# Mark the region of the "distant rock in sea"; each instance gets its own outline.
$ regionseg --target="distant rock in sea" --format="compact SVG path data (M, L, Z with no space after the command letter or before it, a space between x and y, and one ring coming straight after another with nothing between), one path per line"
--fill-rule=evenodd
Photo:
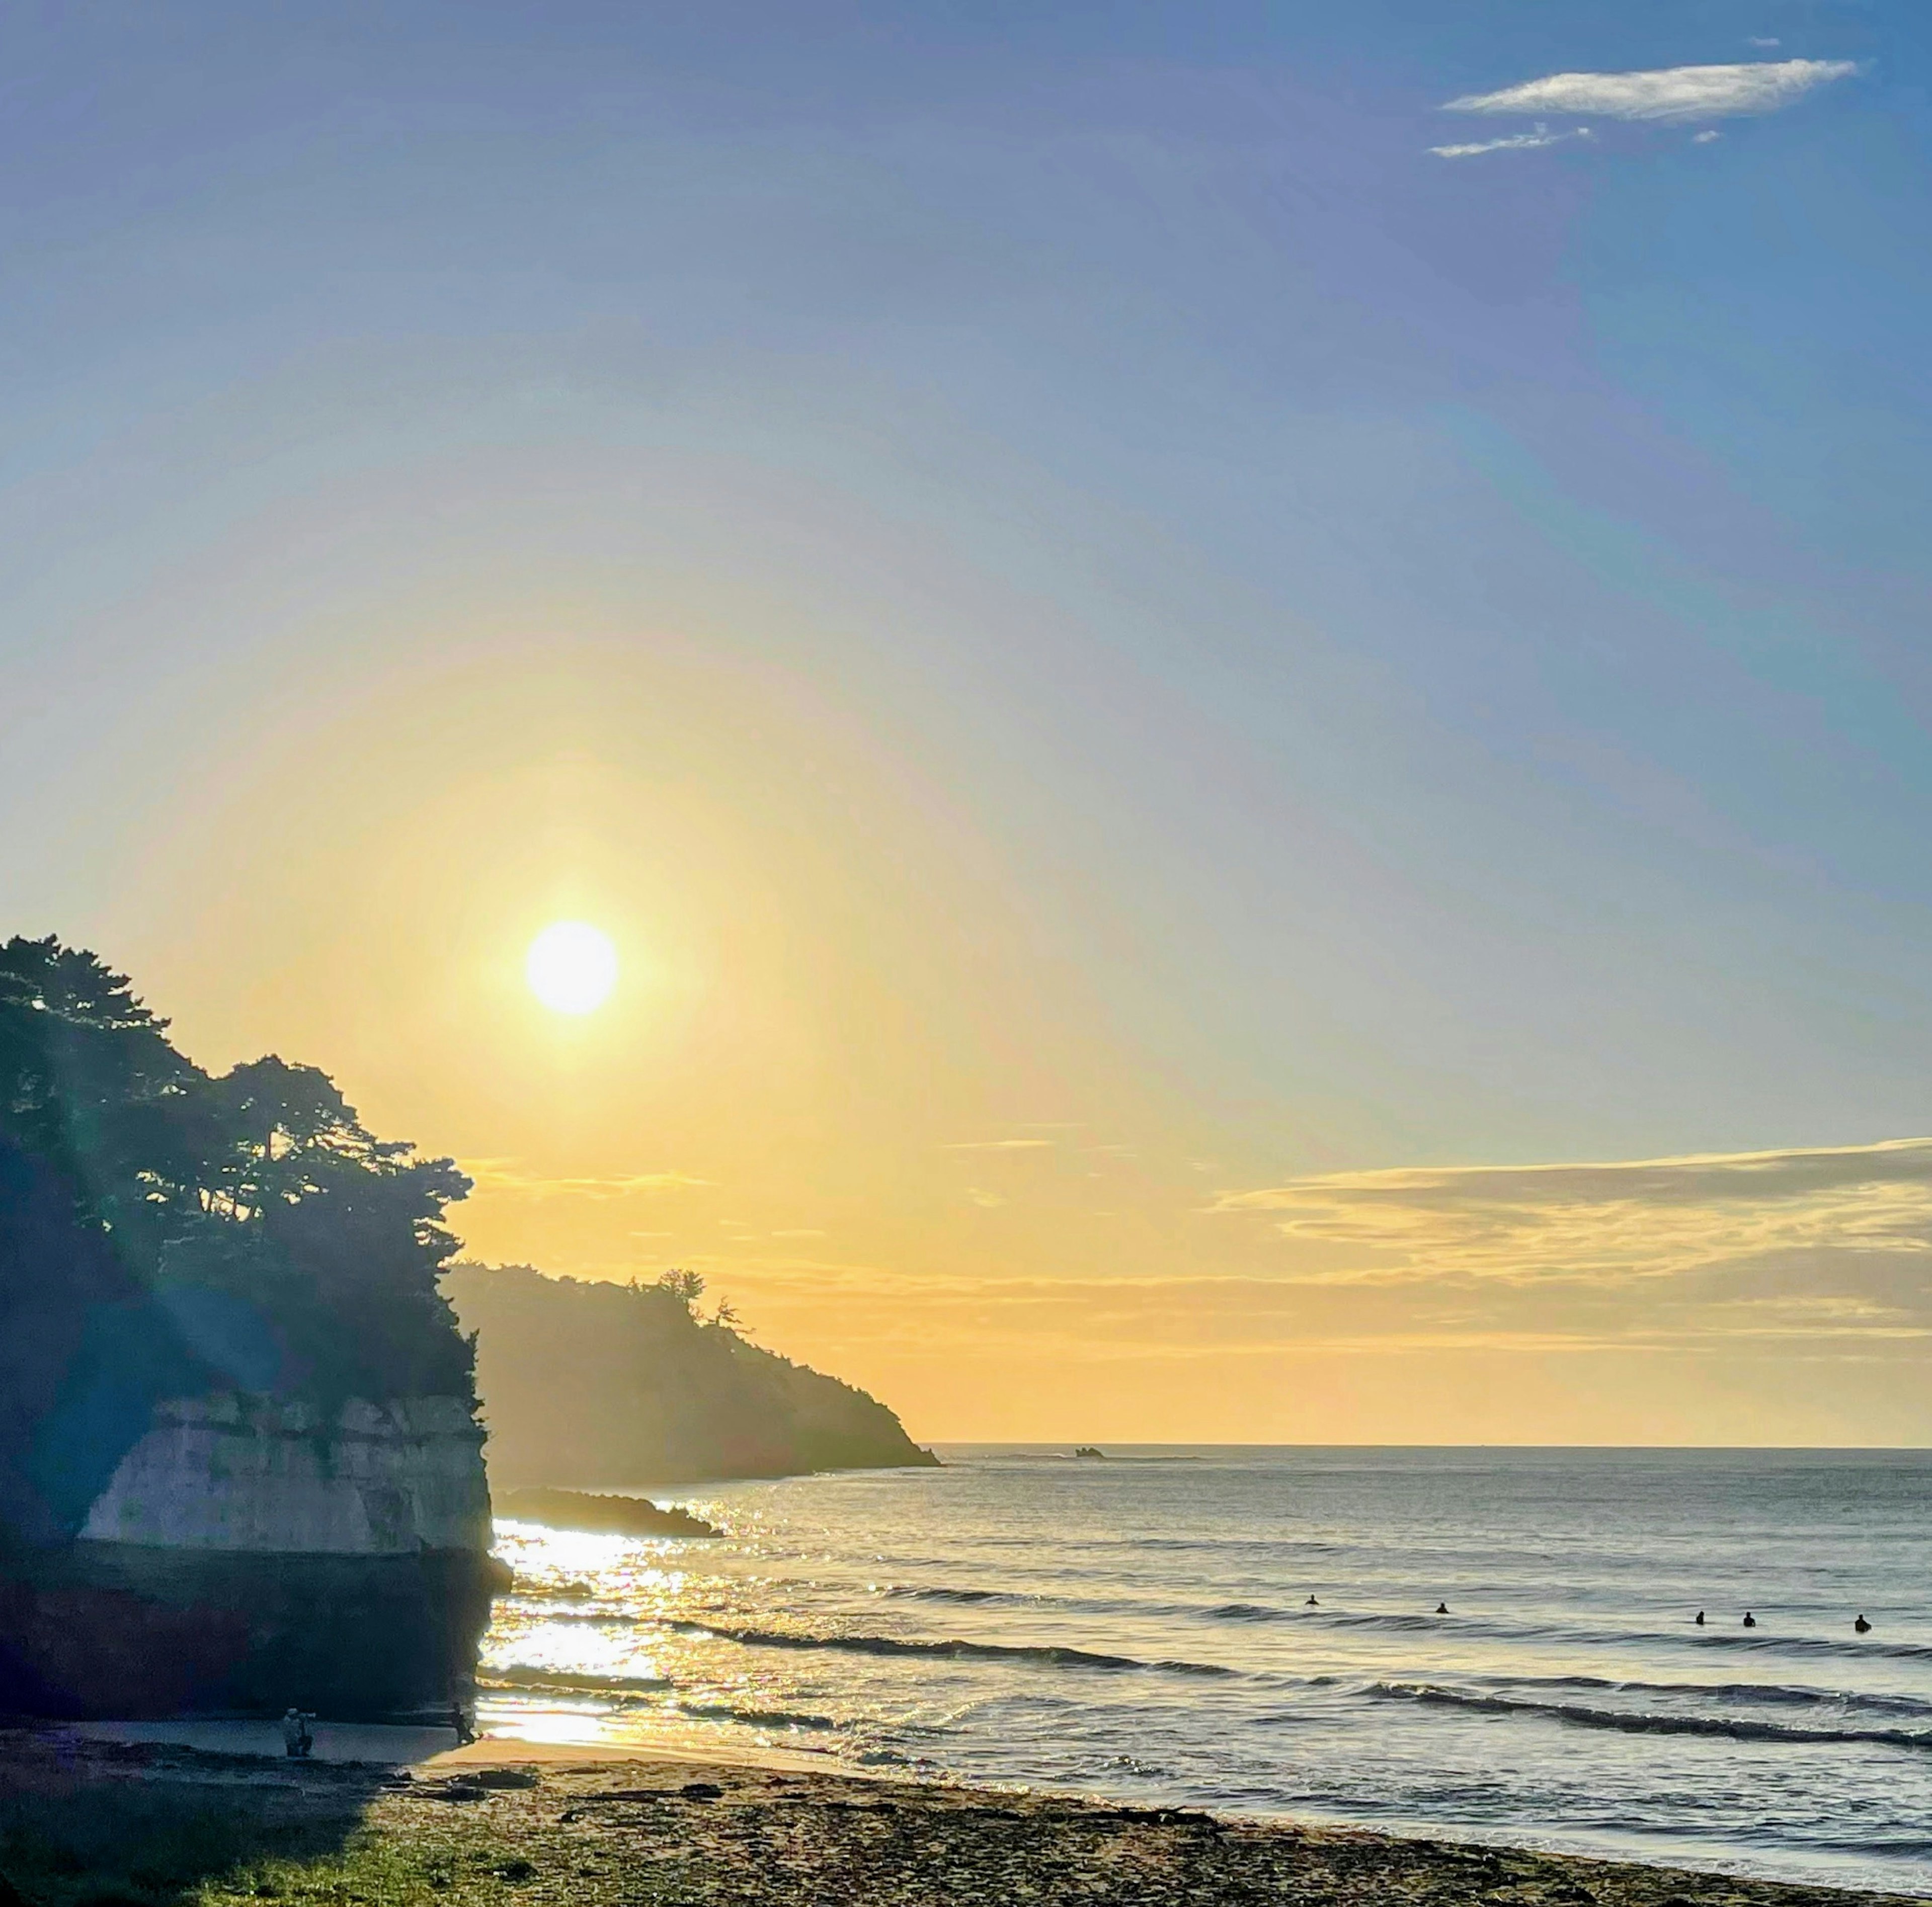
M525 1488L500 1494L494 1505L498 1516L556 1528L656 1537L720 1538L724 1533L712 1525L676 1507L662 1507L645 1498L622 1495L596 1495L560 1489Z
M1106 1453L1099 1447L1088 1446L1080 1446L1075 1448L1073 1453L1075 1459L1106 1460Z

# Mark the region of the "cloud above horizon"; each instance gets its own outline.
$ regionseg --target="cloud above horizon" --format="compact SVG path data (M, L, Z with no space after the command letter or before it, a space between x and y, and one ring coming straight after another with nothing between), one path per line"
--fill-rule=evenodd
M1862 1256L1932 1254L1932 1139L1911 1138L1864 1146L1577 1164L1408 1168L1306 1177L1276 1187L1224 1193L1212 1208L1222 1213L1264 1212L1286 1237L1354 1249L1357 1263L1324 1275L1340 1282L1445 1275L1526 1284L1554 1279L1622 1283L1672 1276L1729 1264L1852 1252Z
M1556 73L1492 92L1463 95L1444 103L1442 110L1472 114L1588 115L1634 121L1679 121L1772 112L1795 103L1817 88L1852 75L1858 70L1853 61L1792 59L1612 73L1572 71Z

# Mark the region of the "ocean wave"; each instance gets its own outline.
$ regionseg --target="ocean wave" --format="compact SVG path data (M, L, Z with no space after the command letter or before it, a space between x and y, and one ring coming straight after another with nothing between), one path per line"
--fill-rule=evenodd
M1730 1633L1696 1630L1674 1638L1694 1647L1733 1648L1750 1651L1791 1653L1850 1659L1875 1656L1898 1660L1932 1660L1932 1645L1905 1643L1876 1642L1864 1639L1841 1640L1826 1637L1768 1634L1761 1628L1754 1631Z
M1198 1605L1126 1597L1100 1597L1057 1593L1046 1590L994 1589L893 1583L876 1592L887 1597L961 1606L1000 1606L1052 1609L1081 1615L1126 1616L1146 1620L1197 1617L1204 1613Z
M1409 1633L1442 1630L1451 1624L1461 1633L1504 1640L1602 1648L1664 1645L1692 1648L1727 1648L1767 1655L1782 1654L1849 1661L1874 1657L1932 1661L1932 1645L1768 1633L1762 1629L1729 1633L1682 1623L1666 1628L1582 1627L1558 1621L1512 1621L1504 1616L1322 1609L1292 1612L1295 1618L1337 1626Z
M546 1627L557 1625L635 1625L640 1618L624 1610L608 1607L594 1609L560 1609L546 1606L532 1609L521 1609L512 1603L506 1609L500 1608L501 1614Z
M811 1713L742 1708L728 1705L680 1702L676 1705L679 1713L694 1718L717 1720L757 1727L801 1729L819 1732L837 1730L842 1725L831 1717Z
M623 1693L657 1692L674 1686L668 1678L653 1676L632 1676L562 1670L526 1665L508 1665L489 1669L478 1677L479 1686L494 1688L551 1689L596 1693Z
M1136 1552L1265 1552L1272 1555L1286 1552L1305 1555L1331 1555L1359 1552L1364 1546L1292 1537L1174 1537L1138 1535L1125 1537L1093 1537L1083 1540L1079 1546L1089 1549L1126 1549Z
M1574 1726L1634 1733L1714 1736L1745 1741L1798 1744L1852 1744L1932 1750L1932 1729L1824 1728L1733 1717L1621 1710L1473 1693L1432 1684L1378 1682L1370 1685L1366 1693L1377 1697L1494 1714L1521 1714L1552 1720Z
M1582 1675L1545 1677L1496 1676L1486 1678L1496 1685L1512 1688L1568 1689L1718 1700L1740 1705L1778 1707L1840 1707L1869 1713L1923 1717L1932 1723L1932 1702L1913 1697L1782 1684L1730 1682L1703 1683L1661 1682Z
M826 1635L731 1627L706 1624L682 1623L671 1625L681 1633L706 1636L749 1647L806 1651L823 1650L879 1656L1030 1663L1042 1666L1118 1672L1155 1672L1214 1677L1232 1677L1241 1672L1222 1666L1176 1660L1149 1660L1058 1645L1005 1645L959 1639L922 1640L863 1634Z

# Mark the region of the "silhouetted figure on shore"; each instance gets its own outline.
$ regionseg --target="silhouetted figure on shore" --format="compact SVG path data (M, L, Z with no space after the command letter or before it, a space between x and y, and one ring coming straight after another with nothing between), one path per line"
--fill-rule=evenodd
M315 1717L292 1706L282 1717L280 1724L284 1735L286 1756L292 1759L309 1759L313 1747L313 1735L307 1724Z
M1748 1611L1744 1616L1742 1626L1747 1628L1754 1628L1758 1626L1754 1615Z
M1873 1626L1861 1612L1857 1618L1853 1626L1856 1633L1862 1635L1869 1633Z
M1705 1626L1706 1623L1706 1612L1700 1609L1695 1618L1696 1626Z
M1450 1612L1445 1601L1438 1603L1435 1613L1440 1615L1447 1615Z

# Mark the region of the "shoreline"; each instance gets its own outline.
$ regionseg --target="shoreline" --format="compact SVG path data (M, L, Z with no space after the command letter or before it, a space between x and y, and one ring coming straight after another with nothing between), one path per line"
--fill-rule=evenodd
M1124 1806L1073 1796L828 1768L816 1756L538 1743L499 1737L410 1759L300 1762L53 1726L0 1729L0 1871L28 1907L76 1907L110 1898L123 1907L238 1907L267 1899L400 1907L672 1906L704 1902L814 1907L830 1900L893 1907L1011 1899L1151 1907L1252 1907L1292 1899L1302 1907L1376 1907L1389 1900L1436 1907L1876 1907L1924 1897L1764 1879L1610 1858L1166 1807ZM142 1834L178 1842L184 1820L201 1822L205 1852L164 1876ZM64 1832L92 1846L80 1868L52 1853L36 1867L18 1847L56 1848Z

